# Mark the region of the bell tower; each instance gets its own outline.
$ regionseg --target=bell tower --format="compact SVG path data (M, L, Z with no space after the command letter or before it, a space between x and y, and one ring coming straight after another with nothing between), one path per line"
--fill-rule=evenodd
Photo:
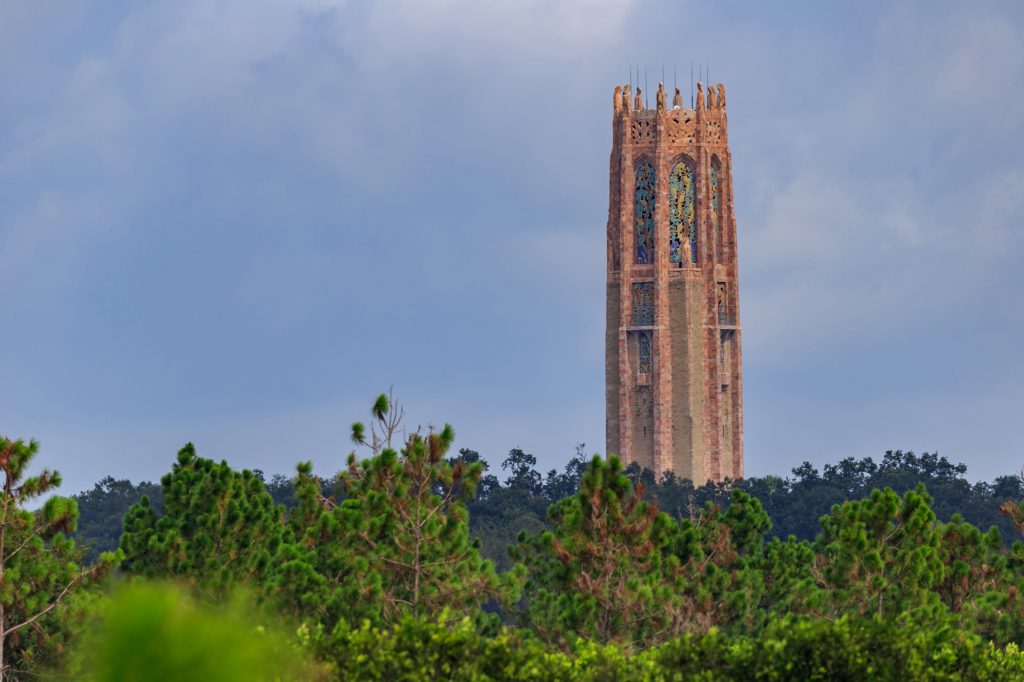
M653 470L658 475L669 470L698 484L743 476L741 356L735 217L733 211L731 157L728 146L725 90L722 84L707 89L698 82L695 108L685 108L677 87L671 106L660 83L654 109L646 109L638 86L635 97L629 85L616 87L613 96L613 137L610 163L606 319L606 451Z

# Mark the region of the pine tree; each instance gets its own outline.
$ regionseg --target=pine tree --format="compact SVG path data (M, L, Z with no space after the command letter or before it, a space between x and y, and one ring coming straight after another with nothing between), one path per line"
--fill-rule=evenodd
M823 615L891 616L899 613L931 608L938 604L937 594L933 590L942 583L944 570L939 551L940 535L935 516L929 506L931 499L920 485L916 491L910 491L902 498L890 489L874 490L868 498L835 506L830 515L821 519L822 530L816 542L818 575L823 587L827 589L832 603L832 613Z
M423 435L418 431L408 436L400 453L390 447L399 425L401 411L390 396L381 395L374 405L370 438L361 422L353 425L353 440L371 448L372 457L359 462L353 452L340 479L344 493L331 496L321 494L323 486L308 464L300 465L295 490L301 504L291 512L288 523L298 543L285 549L275 585L296 614L310 608L330 628L337 620L363 618L387 624L406 614L416 617L445 610L472 615L488 599L514 596L514 584L500 582L490 561L481 558L477 541L470 540L465 500L473 496L482 471L482 465L444 459L455 435L450 425Z
M262 587L274 557L285 538L283 508L277 507L258 477L248 470L240 472L231 469L227 463L197 457L194 446L190 443L181 449L171 472L162 478L163 510L159 515L146 496L131 508L125 518L125 529L121 539L127 569L133 573L148 577L170 577L182 579L197 587L219 595L235 585Z
M759 572L750 565L770 524L758 501L736 489L725 511L710 503L688 520L677 522L644 498L645 484L634 486L618 458L594 457L584 472L578 493L551 506L548 513L554 529L532 537L523 534L513 553L527 571L525 620L544 640L568 647L577 636L627 646L652 646L685 632L705 631L714 626L750 620L763 587Z
M527 570L525 621L546 641L567 647L576 636L629 645L653 640L661 630L679 631L681 564L671 549L680 540L678 525L666 514L659 512L656 505L643 500L643 487L634 489L616 456L606 461L595 455L583 475L578 493L551 506L548 513L554 529L533 537L522 535L512 554Z
M0 510L0 680L8 679L25 669L30 663L39 662L60 640L57 610L67 605L76 593L119 560L119 554L105 553L93 567L82 567L83 553L68 536L76 530L78 512L75 500L52 495L36 512L25 509L25 504L60 486L60 474L46 468L39 475L26 477L26 470L39 451L38 441L11 440L0 436L0 470L4 477Z

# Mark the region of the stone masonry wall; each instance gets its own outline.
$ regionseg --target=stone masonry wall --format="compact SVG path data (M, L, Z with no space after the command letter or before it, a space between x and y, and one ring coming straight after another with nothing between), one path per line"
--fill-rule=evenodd
M606 450L661 473L669 469L696 482L743 477L741 342L731 168L723 87L719 84L706 101L701 90L695 109L669 108L659 93L657 110L633 110L634 100L615 89L613 125L613 142L609 168L608 271L606 318ZM669 173L683 159L694 169L696 184L697 263L671 263L668 256ZM654 263L635 264L633 224L635 168L642 162L652 163L656 176ZM632 327L633 282L654 282L654 325L647 327ZM651 334L652 366L649 374L638 373L638 334ZM718 213L712 210L711 163L718 165Z

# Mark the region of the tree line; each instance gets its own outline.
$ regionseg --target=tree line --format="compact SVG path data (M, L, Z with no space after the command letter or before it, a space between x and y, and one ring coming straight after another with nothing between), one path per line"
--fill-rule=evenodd
M1024 499L1024 479L1018 474L1000 476L991 481L970 482L966 477L967 467L934 453L917 454L898 450L885 452L880 460L847 458L818 469L806 461L785 478L773 475L698 485L668 472L658 479L652 471L630 463L623 472L634 486L642 486L644 498L657 501L659 508L679 520L689 518L709 502L722 506L729 504L731 490L740 489L758 499L773 522L764 537L813 541L819 532L819 521L835 505L869 496L873 490L890 488L901 495L923 484L932 500L930 506L940 520L948 521L956 514L980 529L995 526L1008 547L1017 537L1014 521L1000 509L1004 501ZM536 457L515 447L501 460L499 475L477 451L465 448L447 460L482 466L476 497L464 501L469 513L471 535L480 540L482 555L504 571L513 565L507 548L515 543L520 531L535 533L550 527L548 506L577 492L589 459L583 443L562 470L538 471ZM163 503L160 483L130 481L106 476L90 490L74 495L80 514L76 541L87 547L89 560L118 547L125 512L145 495L156 509ZM261 470L253 471L275 503L289 509L297 505L294 477L277 474L267 478ZM330 495L340 481L335 475L323 479L324 493Z
M310 461L298 464L294 477L266 476L202 457L188 444L159 484L135 484L110 478L75 498L51 497L40 511L26 511L24 501L60 483L55 473L23 478L37 444L2 440L0 451L10 453L0 528L0 625L4 679L59 670L88 679L157 679L160 667L214 665L223 680L236 652L240 674L259 679L572 679L712 680L781 679L1021 679L1024 659L1017 647L1024 635L1024 563L1022 488L1017 476L971 485L964 468L936 455L890 452L879 461L849 459L818 471L806 463L786 478L766 477L698 486L578 450L563 471L538 472L533 456L515 449L502 461L503 481L475 451L452 452L453 428L401 430L401 410L384 394L372 404L370 425L352 425L356 448L336 475L319 476ZM208 640L237 642L211 658L191 632L210 630ZM141 641L147 634L167 640L155 648ZM257 662L267 652L278 652L270 663Z

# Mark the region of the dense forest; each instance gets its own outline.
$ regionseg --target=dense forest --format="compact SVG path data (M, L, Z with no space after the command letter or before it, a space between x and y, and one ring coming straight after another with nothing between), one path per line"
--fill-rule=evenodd
M695 516L708 502L727 507L732 490L739 489L758 499L773 523L764 536L813 541L820 530L819 520L837 504L869 496L872 490L889 488L901 495L923 484L932 500L930 506L940 521L948 522L956 513L977 528L997 527L1004 542L1012 544L1018 534L1011 519L999 509L1004 501L1024 498L1024 481L1019 474L1002 476L991 482L969 483L965 464L954 464L937 454L887 451L878 463L871 458L845 459L820 471L806 462L785 478L771 476L698 486L668 474L657 481L652 471L630 464L623 472L645 497L679 521ZM504 571L512 566L508 548L515 543L521 530L534 534L550 527L547 511L550 505L576 493L589 460L582 443L562 471L538 472L535 456L513 448L501 463L502 477L492 472L490 464L477 451L462 449L448 463L480 464L482 471L474 498L466 500L471 535L481 541L481 554ZM88 491L74 495L80 515L76 540L89 550L88 557L93 561L103 551L115 550L119 544L124 514L145 495L156 508L162 507L161 485L150 482L135 483L107 476ZM278 473L268 479L258 469L254 473L276 504L290 510L297 504L293 478ZM333 476L324 480L324 494L333 494L340 478Z
M370 422L352 424L355 451L324 476L305 461L289 476L235 469L186 445L159 484L105 477L90 490L65 499L51 494L61 481L57 472L25 475L40 449L34 441L0 439L0 468L6 477L0 514L0 678L146 679L655 680L1024 680L1024 657L1017 648L1024 635L1024 484L1015 474L972 485L963 466L938 455L891 451L879 459L847 459L819 470L806 463L784 477L768 476L701 486L586 453L582 444L562 471L538 472L536 457L515 448L495 467L469 448L452 453L453 429L405 430L394 402L383 394L373 403Z

